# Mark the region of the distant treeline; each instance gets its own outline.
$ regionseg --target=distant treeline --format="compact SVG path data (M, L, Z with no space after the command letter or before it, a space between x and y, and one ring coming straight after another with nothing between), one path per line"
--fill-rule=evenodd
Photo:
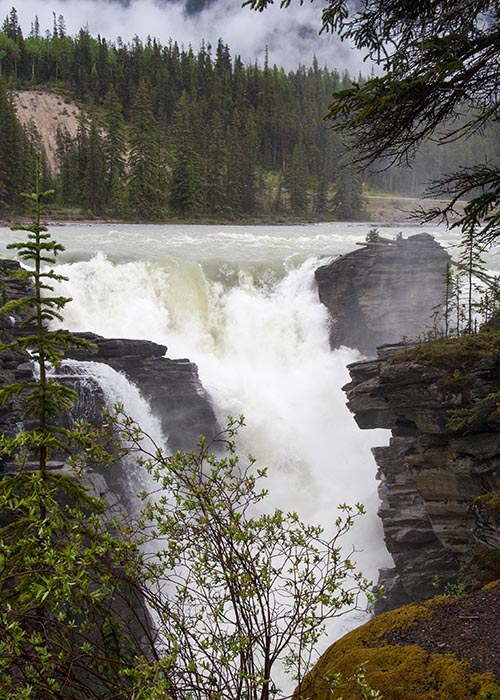
M1 26L0 47L0 208L19 206L17 191L29 189L33 155L41 141L35 125L26 131L20 128L8 96L8 87L24 88L45 87L77 100L83 109L76 138L61 129L58 134L57 164L45 169L45 184L55 187L60 206L77 207L94 214L159 219L166 216L236 218L262 215L352 219L362 215L362 184L392 192L420 194L426 181L496 150L496 139L485 135L443 148L426 142L412 170L395 169L362 174L352 165L353 155L323 118L333 92L351 84L349 73L320 67L318 63L289 72L267 64L245 66L220 39L215 49L204 43L198 51L180 48L174 40L165 45L149 37L144 44L137 36L129 45L91 36L85 28L73 37L67 35L63 17L55 18L52 30L41 34L38 19L34 19L29 36L24 37L14 7Z

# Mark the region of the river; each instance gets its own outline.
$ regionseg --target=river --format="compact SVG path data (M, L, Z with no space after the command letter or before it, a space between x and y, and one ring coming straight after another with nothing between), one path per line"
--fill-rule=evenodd
M66 248L58 259L57 271L70 279L56 290L73 299L64 310L64 328L92 331L105 336L149 339L167 345L169 358L187 357L198 365L201 381L209 393L221 424L227 415L245 415L246 425L240 436L240 450L254 454L259 466L268 466L271 503L287 510L296 509L303 518L327 526L335 520L338 503L364 502L367 513L351 534L358 564L366 576L376 580L378 568L390 564L377 514L376 466L369 448L388 443L389 431L360 431L346 407L342 387L349 379L346 365L360 357L356 351L345 347L332 353L328 345L328 313L318 300L313 270L333 257L354 249L367 236L371 223L324 223L311 225L250 226L78 224L53 226L50 233ZM394 238L400 230L405 237L426 230L447 244L457 238L439 227L379 226L381 235ZM22 239L22 233L0 227L0 256L12 257L5 244Z

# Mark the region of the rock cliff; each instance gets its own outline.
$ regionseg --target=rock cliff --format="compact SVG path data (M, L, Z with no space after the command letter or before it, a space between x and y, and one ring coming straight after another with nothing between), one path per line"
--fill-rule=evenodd
M148 341L120 339L107 339L85 332L83 336L94 342L97 348L90 350L75 350L67 355L75 359L106 363L127 376L150 402L153 411L161 419L163 431L168 438L168 446L171 451L194 449L200 435L213 437L219 430L210 400L199 379L196 365L185 359L172 359L165 357L167 347ZM101 422L104 400L99 386L87 377L82 382L72 372L63 381L70 383L78 390L79 399L64 420L69 426L77 418L83 418L95 424ZM28 356L16 351L6 349L0 352L0 386L12 383L21 379L32 379L33 369ZM126 502L130 495L124 487L124 475L108 470L105 482L101 476L89 473L87 480L94 494L106 498L111 505ZM10 276L20 267L17 262L5 260L0 262L0 287L5 301L29 295L30 290L25 280ZM14 435L22 425L22 406L19 399L14 399L7 405L0 405L0 430L7 435ZM25 333L26 329L19 326L20 318L3 316L0 320L0 341L6 345L13 340L18 333ZM60 463L54 463L53 468L64 468Z
M496 505L497 492L500 488L500 421L497 408L500 385L500 356L494 339L492 348L488 350L472 337L443 346L442 355L426 354L425 346L404 355L405 346L387 346L380 348L377 359L355 363L349 366L352 381L345 387L349 406L360 428L387 428L393 431L389 446L375 448L373 452L379 468L381 506L379 512L383 525L386 544L394 560L394 569L381 571L381 581L389 596L379 609L429 597L446 584L461 581L471 588L500 576L500 510ZM454 428L450 427L451 410L474 409L473 418Z
M446 284L446 269L451 257L429 234L421 233L405 239L401 236L391 242L372 234L371 240L363 247L334 260L328 265L318 268L315 273L320 299L330 311L331 321L330 338L332 349L344 345L357 348L366 356L374 356L378 346L384 343L399 342L403 337L414 338L435 326L435 312L444 305Z
M167 347L150 341L123 339L107 339L91 333L85 333L81 335L97 346L92 350L74 350L67 355L75 359L106 363L123 374L138 387L144 397L149 401L152 411L160 418L164 434L168 437L168 446L171 451L194 449L201 434L209 438L215 436L219 430L210 400L199 379L196 365L187 359L172 359L165 357Z

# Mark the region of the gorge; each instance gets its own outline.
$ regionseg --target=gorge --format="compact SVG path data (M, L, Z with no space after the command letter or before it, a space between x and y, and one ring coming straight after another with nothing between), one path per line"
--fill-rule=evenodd
M467 511L467 498L494 489L498 471L492 439L489 467L480 467L477 479L469 463L473 440L470 436L458 448L467 454L459 465L462 476L449 489L450 475L441 471L441 463L449 460L440 433L415 434L415 424L434 421L442 431L445 409L438 415L424 408L418 420L409 410L415 403L415 394L428 382L431 396L441 375L390 364L391 348L384 349L379 360L359 361L359 354L344 347L333 350L328 310L318 300L313 272L365 240L369 225L338 225L234 231L215 227L124 227L121 231L99 226L61 227L55 234L67 246L59 270L71 278L59 291L74 298L64 318L64 327L108 338L96 338L99 349L84 357L126 372L140 385L145 378L144 392L150 399L157 390L157 405L175 420L162 423L173 449L188 447L200 432L209 431L222 424L227 413L244 413L248 426L242 434L241 451L251 451L270 466L269 485L273 502L298 509L304 518L330 522L339 502L361 500L367 505L368 517L352 534L360 567L375 579L382 567L389 607L434 593L433 581L452 582L462 576L471 560L464 554L473 522ZM407 229L401 242L395 228L383 232L392 243L371 250L385 257L394 250L411 248L413 257L420 250ZM369 450L373 445L383 478L381 511L386 541L396 564L395 572L384 550L377 512L376 468ZM345 366L349 364L353 382L348 388L349 404L361 428L381 427L380 433L360 433L347 409L341 388L349 379ZM486 393L494 387L496 366L474 368ZM187 422L182 411L174 418L180 400L191 402L187 434L178 433L178 424ZM4 370L16 373L28 370L13 357L2 357ZM432 279L438 284L447 256L439 249ZM396 343L410 331L391 322L389 341ZM412 298L411 265L404 271L408 299ZM431 444L434 463L424 464L422 454ZM398 408L407 412L398 415L389 388L397 387ZM381 309L379 298L372 293L364 298L371 319L368 297ZM422 287L421 267L414 266L416 287ZM435 247L432 239L419 235L424 249ZM456 520L442 516L446 499ZM395 431L389 448L384 446L388 429ZM406 308L400 287L397 298L399 310ZM430 270L430 259L424 254L418 261ZM19 234L5 231L2 240L7 242ZM191 361L163 358L168 345L168 357L189 357ZM353 252L338 261L343 265L357 254ZM484 533L492 524L483 514ZM433 318L420 304L422 318ZM391 262L384 273L397 273ZM445 484L449 490L428 492ZM455 394L450 404L459 405ZM366 259L365 247L358 252Z

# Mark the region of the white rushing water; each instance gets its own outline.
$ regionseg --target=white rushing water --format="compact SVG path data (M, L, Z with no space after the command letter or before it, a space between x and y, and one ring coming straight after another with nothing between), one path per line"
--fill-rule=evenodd
M376 511L378 506L376 468L370 446L387 444L388 431L360 431L346 407L342 386L350 379L345 365L360 358L352 349L329 350L327 311L318 300L313 270L335 255L354 249L356 242L363 242L371 224L335 224L240 227L218 226L71 225L52 228L53 237L67 247L57 271L70 278L57 291L74 299L65 309L64 326L74 330L93 331L105 336L149 339L168 345L168 357L187 357L198 364L201 381L209 393L222 425L226 416L244 414L247 426L240 435L241 451L255 454L259 466L267 466L271 505L297 510L303 518L327 526L335 521L338 503L364 502L368 513L352 532L353 543L359 551L356 558L365 575L376 580L378 567L390 564ZM19 233L0 228L0 247L13 240L19 240ZM401 227L383 227L383 236L395 236ZM416 226L404 228L404 236L422 231ZM442 231L427 226L426 230L444 237Z

